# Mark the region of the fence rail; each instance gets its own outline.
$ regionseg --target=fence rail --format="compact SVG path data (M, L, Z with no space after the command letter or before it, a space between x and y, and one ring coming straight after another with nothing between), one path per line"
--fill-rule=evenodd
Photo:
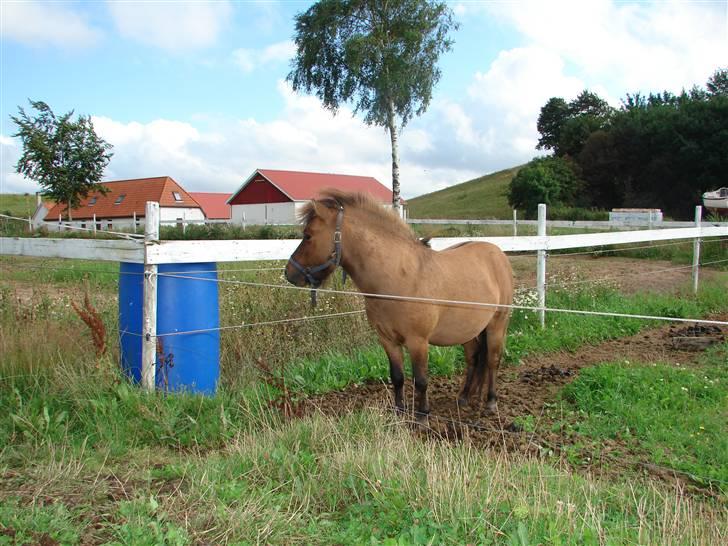
M145 245L148 264L279 260L288 258L299 243L299 239L163 241L143 244L139 242L91 239L68 239L0 237L0 254L20 256L53 257L144 263ZM547 236L433 238L430 243L433 250L441 250L455 244L471 241L481 241L493 243L506 252L528 252L605 246L644 242L728 236L728 225L636 231Z
M570 228L631 230L635 228L644 227L655 229L695 227L695 223L690 221L663 221L659 222L633 221L625 222L603 221L580 221L558 220L548 220L546 224L547 228ZM482 225L505 226L538 226L538 220L519 220L479 219L417 219L407 218L407 224L436 225ZM717 227L728 227L728 222L711 222L703 220L704 225L709 225Z

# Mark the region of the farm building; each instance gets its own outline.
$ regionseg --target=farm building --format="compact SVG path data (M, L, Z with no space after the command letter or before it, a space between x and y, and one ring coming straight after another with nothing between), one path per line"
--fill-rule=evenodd
M232 223L243 224L296 224L296 212L308 201L316 197L322 189L329 188L368 193L382 202L382 206L391 206L393 192L373 177L263 169L257 169L227 201L232 207Z
M95 225L98 230L136 229L144 225L146 201L151 201L160 203L160 219L162 223L189 223L204 222L205 218L202 208L195 199L169 176L113 181L101 183L109 190L107 194L93 193L81 201L80 206L71 211L72 221L68 220L67 208L66 204L56 204L46 215L43 224L48 230L63 230L59 218L65 223L84 228L91 228Z
M42 201L39 193L35 195L37 195L37 205L35 210L31 218L32 225L34 229L38 229L44 225L44 221L47 216L48 212L55 206L55 203L51 201Z
M228 222L231 218L231 207L227 202L231 195L227 193L199 192L189 192L192 197L201 207L204 213L206 220L216 222Z

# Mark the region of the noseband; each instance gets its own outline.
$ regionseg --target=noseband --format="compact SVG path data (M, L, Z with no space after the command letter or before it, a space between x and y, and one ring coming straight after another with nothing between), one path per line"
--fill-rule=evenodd
M315 289L321 284L320 280L316 279L313 275L325 270L331 266L338 267L341 261L341 230L343 219L343 206L339 204L334 235L334 248L328 260L320 265L305 267L303 266L291 256L288 262L303 275L306 280L312 287L312 302L315 306Z

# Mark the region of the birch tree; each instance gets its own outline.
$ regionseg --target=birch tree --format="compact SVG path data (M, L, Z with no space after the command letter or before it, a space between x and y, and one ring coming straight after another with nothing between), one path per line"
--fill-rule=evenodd
M428 0L321 0L295 17L295 43L297 51L288 79L295 91L314 92L326 108L336 113L341 105L348 102L353 103L355 114L362 113L366 124L384 127L389 133L391 144L393 205L398 212L400 207L399 135L409 120L424 113L430 104L433 88L441 76L437 63L441 54L451 49L450 31L457 28L450 10L444 2Z

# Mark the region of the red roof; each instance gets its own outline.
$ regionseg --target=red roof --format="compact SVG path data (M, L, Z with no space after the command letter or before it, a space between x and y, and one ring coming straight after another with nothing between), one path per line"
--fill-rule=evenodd
M326 188L336 188L344 191L368 193L374 197L386 203L392 203L392 191L373 177L334 174L262 169L257 169L228 200L229 204L257 175L261 175L293 201L306 201L318 197L321 191Z
M201 207L207 219L219 219L226 220L231 218L231 206L227 204L227 200L232 196L228 193L194 192L189 193Z
M146 201L158 202L160 207L201 208L196 200L175 181L170 176L103 182L102 183L109 191L105 196L96 191L81 201L80 206L72 210L72 219L92 219L95 213L97 218L119 218L132 217L135 212L137 217L145 217ZM65 218L67 206L63 204L57 204L46 215L47 220L57 219L60 212ZM175 192L179 198L174 197Z

